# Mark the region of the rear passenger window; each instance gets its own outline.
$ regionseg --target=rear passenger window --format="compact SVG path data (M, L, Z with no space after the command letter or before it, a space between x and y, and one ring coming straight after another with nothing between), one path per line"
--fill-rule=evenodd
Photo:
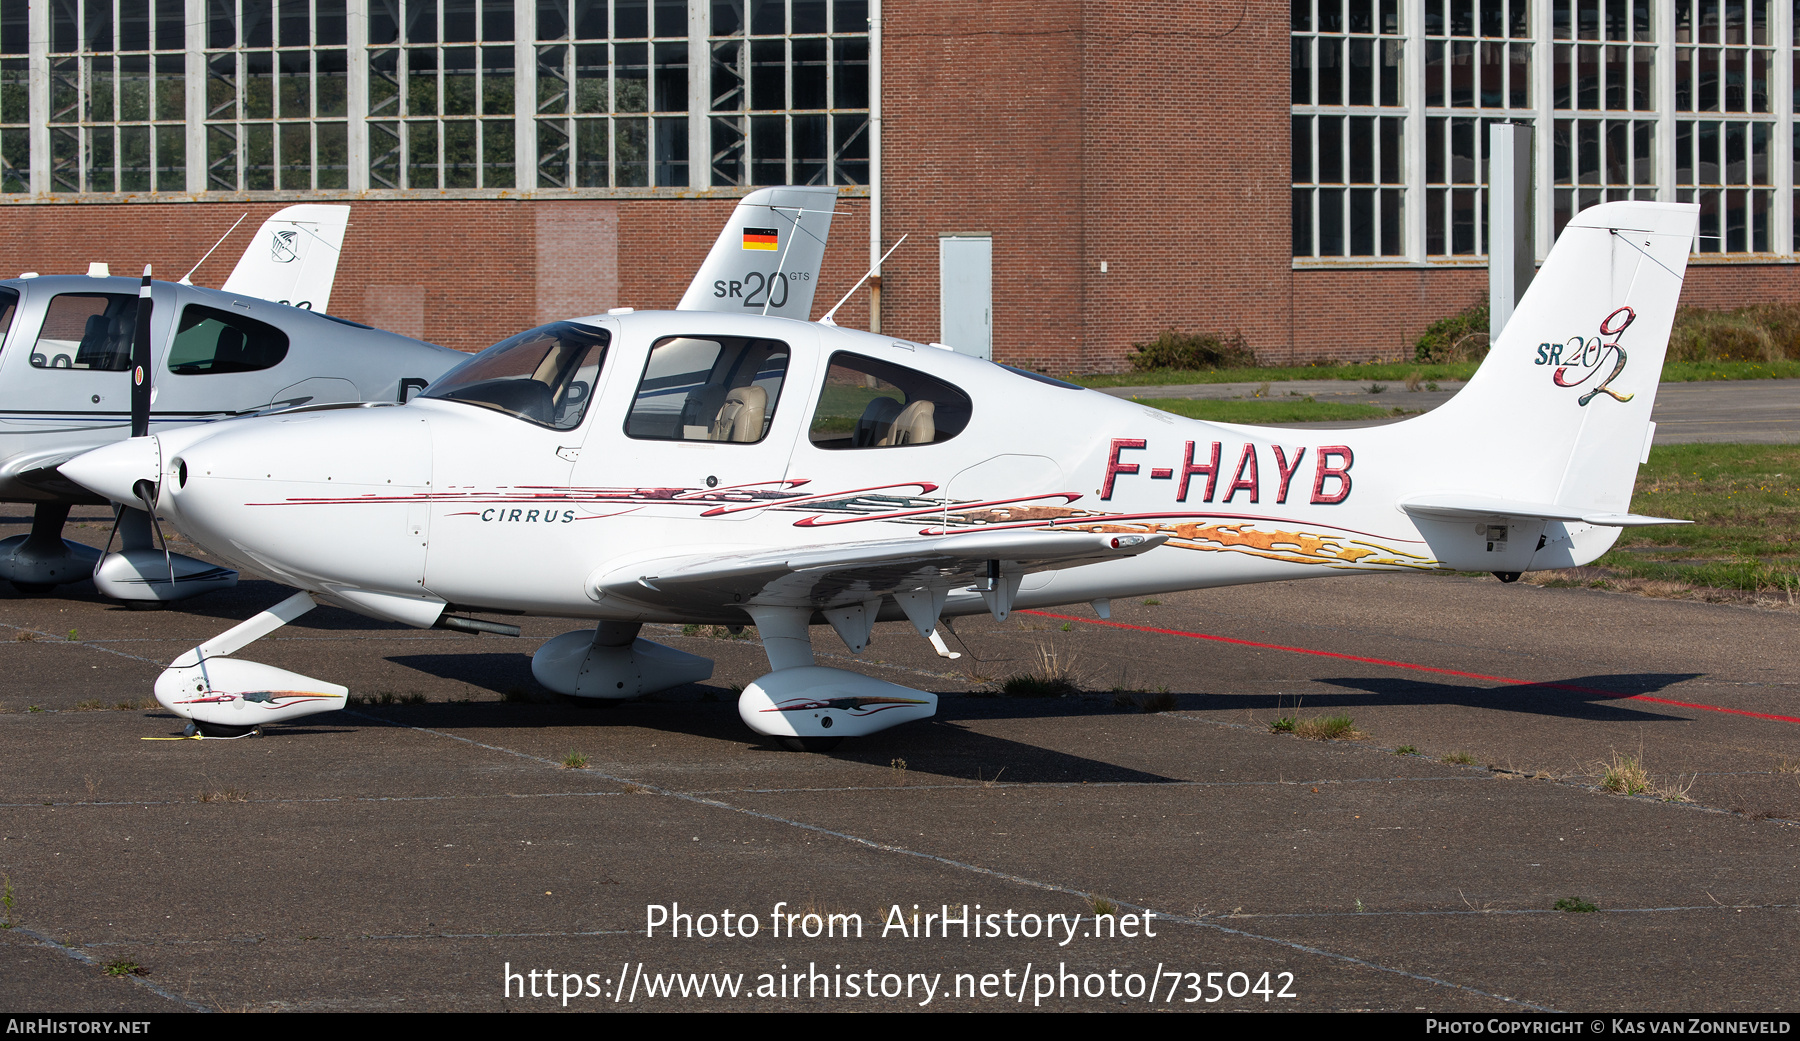
M809 429L811 443L826 449L863 449L939 443L953 438L967 426L972 409L969 397L956 387L920 372L891 363L840 351L831 357L823 389Z
M789 347L779 341L733 337L666 337L653 345L624 430L633 439L753 443L763 441L773 420L789 363Z
M284 359L289 347L289 337L278 328L237 314L198 305L189 305L183 309L176 337L168 357L168 368L174 373L186 375L252 372L272 368Z

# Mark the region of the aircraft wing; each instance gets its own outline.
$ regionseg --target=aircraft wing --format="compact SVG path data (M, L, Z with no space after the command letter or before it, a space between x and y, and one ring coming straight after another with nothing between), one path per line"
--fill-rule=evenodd
M707 615L737 605L831 609L891 594L930 588L946 590L985 585L994 569L1014 585L1025 574L1131 557L1161 545L1169 536L1059 531L1012 530L966 533L721 554L702 550L656 557L601 573L590 580L590 594L607 603L624 601L651 608Z

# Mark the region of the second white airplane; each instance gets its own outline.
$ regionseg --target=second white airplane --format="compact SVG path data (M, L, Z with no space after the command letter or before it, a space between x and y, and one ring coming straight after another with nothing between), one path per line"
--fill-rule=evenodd
M934 713L935 695L814 664L810 627L828 623L854 653L863 649L877 620L905 619L937 646L940 617L1089 602L1104 616L1110 598L1310 576L1460 569L1500 574L1584 564L1607 550L1624 526L1670 522L1628 513L1635 472L1651 441L1650 413L1696 220L1694 206L1617 202L1572 219L1485 363L1455 400L1424 416L1381 427L1313 432L1193 421L1034 375L886 336L757 315L679 312L607 314L547 325L502 341L445 376L409 405L265 417L133 439L74 460L62 472L94 491L119 499L147 480L157 513L227 560L262 572L302 592L178 658L155 684L158 701L206 732L224 735L343 706L346 688L231 656L322 601L418 626L505 630L469 612L507 612L593 619L598 625L548 641L533 657L533 674L550 689L581 698L629 698L710 676L710 661L638 637L643 622L756 625L771 667L739 699L744 722L794 748L817 748Z

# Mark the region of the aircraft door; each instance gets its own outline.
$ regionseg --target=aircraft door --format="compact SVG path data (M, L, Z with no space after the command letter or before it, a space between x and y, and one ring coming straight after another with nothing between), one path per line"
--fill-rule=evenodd
M37 432L95 431L96 445L123 435L130 414L131 350L135 335L138 298L136 289L117 291L124 280L97 280L97 289L43 296L40 289L28 289L20 317L10 335L12 345L5 355L5 380L8 416ZM152 331L153 343L160 343L170 327L165 309L166 289L158 286Z
M612 336L607 330L561 321L522 333L490 348L440 378L419 400L432 432L433 454L425 586L432 594L451 602L476 602L499 608L528 610L561 597L570 578L569 548L579 537L578 513L570 497L570 475L606 369Z
M792 496L784 481L795 442L801 436L816 351L812 329L800 326L782 330L783 339L701 333L656 336L642 355L634 387L619 387L600 421L592 424L576 469L575 492L591 516L629 513L637 517L692 518L711 511L710 520L744 520L764 513L753 505Z

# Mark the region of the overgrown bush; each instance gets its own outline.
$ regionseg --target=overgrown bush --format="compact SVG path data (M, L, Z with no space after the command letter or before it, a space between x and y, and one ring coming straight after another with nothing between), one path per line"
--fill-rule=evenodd
M1800 358L1800 306L1789 304L1758 304L1730 311L1715 311L1697 307L1681 307L1677 311L1668 354L1670 360L1686 362L1730 361L1774 361Z
M1223 337L1212 333L1184 333L1165 328L1152 342L1134 344L1135 352L1127 357L1135 371L1146 371L1160 369L1204 370L1252 366L1256 364L1254 354L1240 331Z
M1486 302L1479 302L1454 315L1438 320L1427 327L1415 343L1415 361L1429 363L1440 363L1471 360L1478 361L1485 357L1489 343L1489 309Z

